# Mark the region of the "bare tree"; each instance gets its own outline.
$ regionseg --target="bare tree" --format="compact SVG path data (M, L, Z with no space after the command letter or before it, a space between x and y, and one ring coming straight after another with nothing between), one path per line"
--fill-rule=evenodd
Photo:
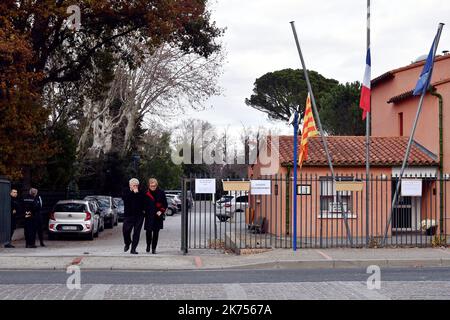
M80 139L78 147L79 152L85 148L88 137L92 135L92 142L88 149L93 150L93 155L98 156L100 152L106 153L111 150L113 143L113 132L120 124L124 123L123 144L120 149L123 155L130 150L132 137L138 124L144 121L148 126L157 121L163 122L171 117L184 113L187 108L192 108L198 110L203 108L203 102L211 96L219 94L220 90L217 83L224 57L222 52L215 53L206 59L194 54L187 54L170 45L164 45L153 52L144 52L140 67L133 69L124 65L119 65L115 72L115 77L105 99L99 103L92 101L86 101L84 111L87 122ZM110 107L112 102L116 99L120 101L121 106L119 110L112 112Z

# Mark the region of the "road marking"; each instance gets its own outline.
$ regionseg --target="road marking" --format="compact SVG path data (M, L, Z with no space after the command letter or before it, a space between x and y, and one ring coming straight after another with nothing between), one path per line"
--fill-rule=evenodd
M194 261L197 268L201 268L202 266L202 261L200 257L199 256L195 256L197 257L194 257Z
M332 258L323 252L319 250L316 250L317 252L327 260L333 260Z
M248 297L244 289L241 285L237 284L223 284L226 295L227 300L228 299L237 300L246 300L249 298Z
M74 259L73 260L71 263L71 265L79 265L81 262L83 258L84 257L78 257Z
M93 285L86 293L83 297L83 300L103 300L106 292L107 291L111 288L112 285L106 285L100 284L102 285Z

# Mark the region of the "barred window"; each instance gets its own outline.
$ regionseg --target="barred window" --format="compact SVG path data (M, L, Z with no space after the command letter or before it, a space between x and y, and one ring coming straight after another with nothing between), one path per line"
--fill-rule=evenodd
M347 214L347 218L356 218L356 215L353 215L353 192L349 191L336 191L336 185L334 180L330 177L320 177L320 185L321 189L320 198L320 212L319 217L324 218L344 218L343 214ZM346 177L340 179L344 180Z

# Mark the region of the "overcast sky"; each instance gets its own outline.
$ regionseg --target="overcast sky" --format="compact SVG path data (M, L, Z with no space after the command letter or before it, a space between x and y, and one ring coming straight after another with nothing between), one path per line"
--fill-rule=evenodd
M219 82L223 90L223 95L211 98L206 104L207 110L199 112L191 112L184 117L207 120L220 129L227 127L232 131L240 128L242 122L247 126L259 126L270 127L274 125L285 133L290 133L289 127L279 122L274 124L269 122L266 115L245 105L244 100L251 95L255 79L268 72L288 68L302 68L300 63L289 21L295 21L302 51L307 68L318 72L328 78L333 78L342 83L362 80L365 66L366 38L366 0L217 0L211 6L213 17L219 27L227 27L223 40L227 53L227 63L224 67L224 72ZM371 0L371 28L372 79L385 72L409 64L419 56L428 53L439 22L445 23L438 50L450 50L450 1L444 0Z

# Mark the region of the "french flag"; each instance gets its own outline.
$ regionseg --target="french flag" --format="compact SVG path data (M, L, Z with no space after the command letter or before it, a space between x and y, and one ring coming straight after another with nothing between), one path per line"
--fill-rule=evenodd
M363 111L362 119L365 120L366 117L368 112L370 112L370 108L371 84L371 61L370 48L368 48L367 52L366 61L366 65L364 77L361 90L360 105L360 107Z

